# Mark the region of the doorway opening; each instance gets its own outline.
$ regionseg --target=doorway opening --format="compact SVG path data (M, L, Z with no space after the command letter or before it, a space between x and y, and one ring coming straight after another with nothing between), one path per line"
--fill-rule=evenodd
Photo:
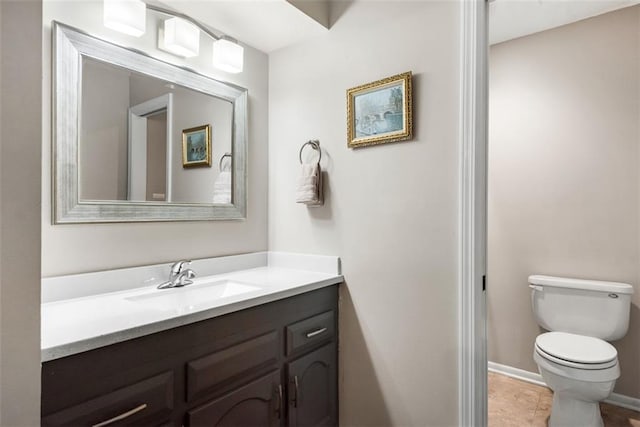
M640 239L640 5L629 2L553 2L497 0L489 4L487 185L487 282L486 309L488 376L488 425L492 427L547 425L552 408L553 392L547 386L533 357L535 338L544 332L532 310L528 276L535 274L630 283L637 289L631 300L630 328L624 338L612 343L616 350L621 372L613 392L600 406L605 426L640 425Z

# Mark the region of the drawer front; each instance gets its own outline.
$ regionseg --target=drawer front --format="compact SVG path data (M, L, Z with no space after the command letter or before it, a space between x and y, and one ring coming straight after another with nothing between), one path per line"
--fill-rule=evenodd
M286 327L286 344L287 356L296 351L307 348L321 342L331 339L335 337L335 318L334 311L329 311L295 323Z
M274 331L268 333L187 363L187 399L191 401L222 385L230 383L243 376L249 374L251 370L263 368L276 363L278 358L278 333Z
M161 374L71 407L42 418L42 426L90 426L99 427L133 425L155 425L167 420L170 416L173 409L174 397L174 381L173 372L166 372Z

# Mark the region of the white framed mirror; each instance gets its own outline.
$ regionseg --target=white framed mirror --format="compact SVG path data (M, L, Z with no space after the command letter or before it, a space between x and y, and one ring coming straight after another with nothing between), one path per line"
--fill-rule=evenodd
M247 89L219 81L93 37L56 21L53 26L54 53L54 175L53 179L54 223L221 220L242 219L246 216L247 133Z

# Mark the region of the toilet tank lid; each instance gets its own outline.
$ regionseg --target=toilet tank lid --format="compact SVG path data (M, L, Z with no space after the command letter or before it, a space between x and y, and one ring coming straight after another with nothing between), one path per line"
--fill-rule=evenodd
M528 277L528 282L533 285L577 289L623 294L633 294L633 287L629 284L617 282L612 282L593 280L589 280L538 275L532 275Z

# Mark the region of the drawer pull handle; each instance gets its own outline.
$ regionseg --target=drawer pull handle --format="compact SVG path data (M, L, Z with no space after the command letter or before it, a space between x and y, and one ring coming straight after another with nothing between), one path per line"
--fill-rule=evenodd
M327 328L325 327L322 328L308 333L306 335L307 338L311 338L315 336L319 335L327 331Z
M276 414L277 418L280 419L282 418L282 413L283 397L283 393L282 384L278 385L277 395L278 401L277 399Z
M144 403L128 411L109 419L99 423L93 425L92 427L104 427L127 418L147 408L148 404Z
M298 397L299 391L299 389L298 378L296 374L293 379L294 391L292 398L292 403L294 408L298 408L298 403L299 395Z

